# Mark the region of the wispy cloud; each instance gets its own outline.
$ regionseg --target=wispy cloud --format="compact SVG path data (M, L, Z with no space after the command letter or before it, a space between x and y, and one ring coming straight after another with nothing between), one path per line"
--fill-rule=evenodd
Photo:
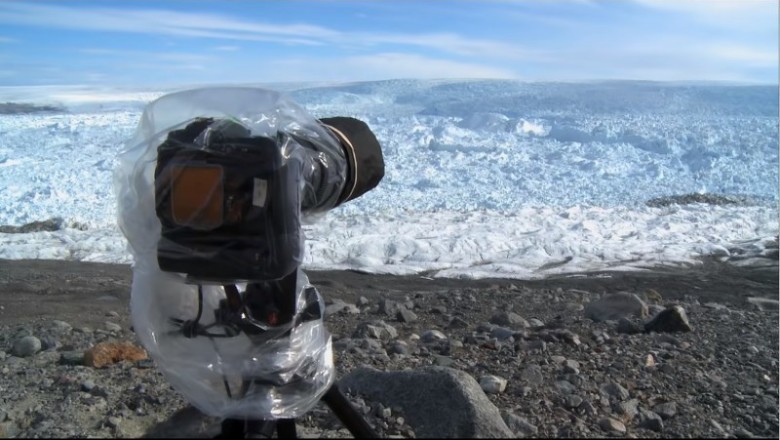
M523 48L517 44L494 40L474 38L451 33L388 33L344 32L319 26L304 24L277 25L236 19L220 15L162 10L132 10L108 8L79 8L61 5L0 2L0 22L71 29L171 35L231 40L246 40L265 41L286 44L315 46L329 44L343 47L393 45L400 45L434 50L455 55L509 58L517 59L541 56L540 52ZM219 46L219 50L233 50L234 46Z
M218 15L172 11L159 9L134 10L110 8L80 8L62 5L8 2L0 2L0 22L25 25L83 30L108 31L200 37L224 39L268 41L291 44L320 45L318 39L334 36L334 31L316 26L294 24L290 25L271 25L244 21Z
M479 56L497 58L507 58L516 59L537 58L543 56L542 51L526 49L519 45L500 41L465 37L451 33L425 34L398 34L377 33L360 35L357 39L365 44L394 44L426 48L463 56Z
M231 45L220 45L222 46L218 46L212 47L213 50L225 52L232 52L239 51L241 48L239 46Z
M685 14L712 24L730 27L741 27L755 24L757 20L761 22L772 20L777 25L779 6L777 0L646 0L632 0L636 3L650 8Z
M152 59L164 61L191 63L204 63L217 61L218 57L201 53L175 52L160 52L132 50L121 50L98 48L82 48L77 51L86 55L106 56L120 56L124 58L147 59Z
M316 66L318 80L326 81L335 80L367 80L401 78L517 78L517 74L510 70L490 67L474 63L459 62L438 58L412 54L387 52L370 55L345 57L329 59L301 58L271 61L263 71L267 73L284 72L284 76L276 78L266 77L263 81L302 80L311 80L311 76L306 76L313 66ZM302 75L296 78L296 72Z
M13 38L0 36L0 44L5 43L13 43L18 42L18 40Z

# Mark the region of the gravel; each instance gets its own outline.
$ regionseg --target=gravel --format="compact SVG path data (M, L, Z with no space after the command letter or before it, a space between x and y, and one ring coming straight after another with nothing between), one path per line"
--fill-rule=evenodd
M518 436L597 438L607 436L654 438L735 437L776 437L778 433L778 310L745 303L720 305L700 304L695 293L646 312L636 300L643 297L639 291L620 296L622 308L631 299L626 316L619 316L620 307L605 307L608 296L592 290L516 286L507 284L493 287L404 290L330 298L331 309L325 321L333 336L338 378L364 365L383 371L400 371L442 365L467 373L478 382L511 431ZM172 437L184 435L211 437L219 432L219 420L201 415L170 386L151 360L121 361L100 369L84 366L84 353L100 342L138 342L128 323L127 311L119 308L88 325L73 318L40 319L9 325L0 320L0 437ZM348 399L383 437L405 438L417 436L405 409L351 394ZM307 437L351 437L338 420L322 402L298 421L299 435ZM668 326L646 326L662 312L685 318ZM595 302L609 313L592 320L595 308L588 304Z

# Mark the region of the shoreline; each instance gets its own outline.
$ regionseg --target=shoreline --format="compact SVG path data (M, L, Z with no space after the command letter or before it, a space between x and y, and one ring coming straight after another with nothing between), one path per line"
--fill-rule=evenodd
M702 303L710 301L739 305L744 304L751 297L778 299L780 273L777 259L766 259L766 265L739 266L708 259L698 265L686 267L657 267L641 271L599 271L548 276L540 279L500 278L502 277L476 279L431 277L424 273L408 275L373 274L354 270L304 270L312 284L321 290L327 301L330 296L353 302L361 296L373 297L404 292L437 292L453 288L463 289L490 290L512 286L539 289L585 290L600 294L624 291L642 293L649 289L657 290L665 300L682 300L688 297L698 297ZM30 293L41 292L49 288L64 293L81 290L87 297L91 293L100 294L103 287L106 294L129 298L132 275L131 265L126 264L55 260L26 259L14 260L0 259L0 298L17 290Z

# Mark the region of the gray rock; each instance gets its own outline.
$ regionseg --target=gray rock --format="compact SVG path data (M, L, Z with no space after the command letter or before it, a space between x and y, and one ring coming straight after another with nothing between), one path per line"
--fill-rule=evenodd
M770 310L777 311L780 304L780 301L777 299L766 298L756 297L747 298L748 303L752 304L756 309L761 310Z
M453 317L449 322L447 326L448 328L455 329L463 329L468 328L469 325L468 322L463 319L459 317Z
M431 307L430 312L432 314L446 314L447 312L447 308L446 306L438 305L440 306L435 306Z
M653 317L652 319L645 324L645 332L690 332L692 329L687 317L685 310L680 305L674 305L667 308Z
M109 416L106 421L106 423L109 427L114 428L118 428L120 424L121 420L121 418L113 416Z
M430 343L442 341L447 340L447 336L439 330L432 329L434 330L428 330L424 332L421 336L421 341L424 343Z
M579 366L580 366L578 362L574 360L566 360L563 365L563 369L564 373L569 374L575 374L575 375L580 373Z
M503 311L499 311L494 314L490 319L490 323L495 324L500 326L519 327L527 327L529 326L527 321L519 315L513 312Z
M614 405L614 412L622 417L624 421L628 422L634 419L639 413L639 403L638 399L631 399L626 401L620 402Z
M659 415L664 421L673 417L677 414L677 407L675 402L669 402L657 405L652 410Z
M405 308L400 308L397 313L396 317L399 322L408 323L412 323L417 321L418 317L415 313Z
M41 349L45 351L52 351L57 350L63 346L59 339L53 336L44 336L40 338L41 342Z
M95 387L95 385L94 381L87 379L80 384L80 389L83 391L88 392L92 391Z
M606 295L599 299L590 303L586 306L584 311L585 317L597 322L601 322L611 320L616 320L622 317L635 316L645 318L648 314L648 306L635 294L623 292L619 293Z
M63 365L83 365L84 361L84 352L78 351L66 351L60 353L59 363Z
M628 399L630 394L628 390L616 382L612 381L605 384L600 387L600 391L604 394L615 398L619 401L622 401Z
M492 394L497 394L501 393L506 389L507 381L506 379L493 375L485 375L480 378L479 384L485 393Z
M662 420L661 416L652 411L641 409L639 411L640 419L639 426L656 432L662 432L664 428L663 420Z
M401 406L406 421L413 429L417 437L461 438L492 437L509 438L514 435L502 418L497 408L493 405L475 380L465 372L449 368L437 367L427 367L416 370L393 372L384 372L367 368L359 368L346 375L339 383L340 388L353 394L359 394L370 400L379 402L388 407Z
M527 321L529 325L529 327L533 328L537 328L542 327L546 324L540 320L535 318L532 318Z
M400 305L395 301L383 298L379 301L378 306L378 313L386 315L386 316L394 318L397 314L400 308L404 307Z
M637 334L642 332L642 327L636 323L622 316L618 321L616 329L617 332L623 334Z
M357 314L361 311L353 304L347 303L341 299L335 298L332 303L325 308L324 315L326 317L337 314L341 314L345 313L352 314Z
M716 420L712 419L710 419L710 423L716 430L722 434L724 434L727 432L726 431ZM660 415L658 418L660 419Z
M554 356L550 356L550 360L557 364L562 364L568 359L564 356L558 355L552 355Z
M567 329L556 329L552 331L551 330L550 335L555 338L566 342L573 345L577 346L581 345L581 340L577 334Z
M51 322L51 329L56 332L61 333L69 333L73 330L72 326L68 323L64 321L58 320L54 320L52 321Z
M573 394L571 394L566 397L564 401L564 405L568 408L575 409L573 408L578 408L583 402L583 398L577 395Z
M626 433L626 428L624 424L620 421L611 417L606 417L599 420L598 424L601 429L608 433L612 432L616 432L622 434Z
M512 341L513 336L514 332L512 330L502 327L496 327L490 332L490 336L497 339L499 341L503 342L508 341Z
M559 380L554 383L556 388L560 393L565 395L572 394L578 391L578 388L574 386L571 382L564 380Z
M529 351L527 352L539 351L543 352L547 349L547 345L545 341L541 340L532 340L530 341L523 341L515 344L515 349L519 351Z
M754 434L747 430L743 428L739 428L734 431L734 435L738 438L755 438Z
M0 438L15 438L19 435L21 431L16 423L10 421L6 422L0 423Z
M410 351L408 343L404 341L395 341L390 347L390 352L394 354L409 355Z
M351 337L358 339L363 338L370 338L379 339L385 341L395 339L398 335L397 331L393 326L388 324L381 320L375 320L377 321L366 322L362 322L357 326L355 331Z
M436 366L445 367L450 367L454 364L454 360L451 357L442 355L434 354L433 356L434 362Z
M42 345L41 340L34 336L30 335L28 336L24 336L16 340L13 345L11 352L12 355L20 357L27 357L32 356L37 353L42 349Z
M118 324L113 322L107 321L105 323L104 321L104 326L108 331L113 332L117 332L117 333L122 331L122 327Z
M521 379L527 383L531 385L540 385L544 382L544 378L542 370L539 365L529 365L522 371L521 375Z
M506 424L513 433L520 436L536 436L538 433L538 429L535 425L531 424L528 420L513 413L512 412L502 411L501 414Z
M648 316L654 316L666 309L664 308L666 307L656 304L652 304L648 306Z
M477 332L484 333L488 333L493 330L496 326L493 324L486 322L482 322L477 325L476 330Z
M368 299L364 296L362 296L358 299L357 304L358 306L363 307L368 306L370 303Z

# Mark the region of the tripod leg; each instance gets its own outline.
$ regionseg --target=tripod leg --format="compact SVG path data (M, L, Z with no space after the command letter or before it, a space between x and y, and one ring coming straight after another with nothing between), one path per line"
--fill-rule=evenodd
M297 435L295 421L294 419L281 419L276 421L277 427L277 434L279 439L298 439Z
M245 438L244 425L244 421L236 419L224 419L221 424L221 433L214 438L220 439L224 439Z
M328 406L355 438L378 438L377 434L359 413L355 409L350 403L344 395L338 388L337 384L334 383L328 391L323 396L321 400L327 404Z
M272 420L255 420L233 419L224 419L221 425L221 433L214 438L219 439L229 440L236 439L246 439L248 435L259 436L262 438L271 438L275 427L276 427L276 422Z

